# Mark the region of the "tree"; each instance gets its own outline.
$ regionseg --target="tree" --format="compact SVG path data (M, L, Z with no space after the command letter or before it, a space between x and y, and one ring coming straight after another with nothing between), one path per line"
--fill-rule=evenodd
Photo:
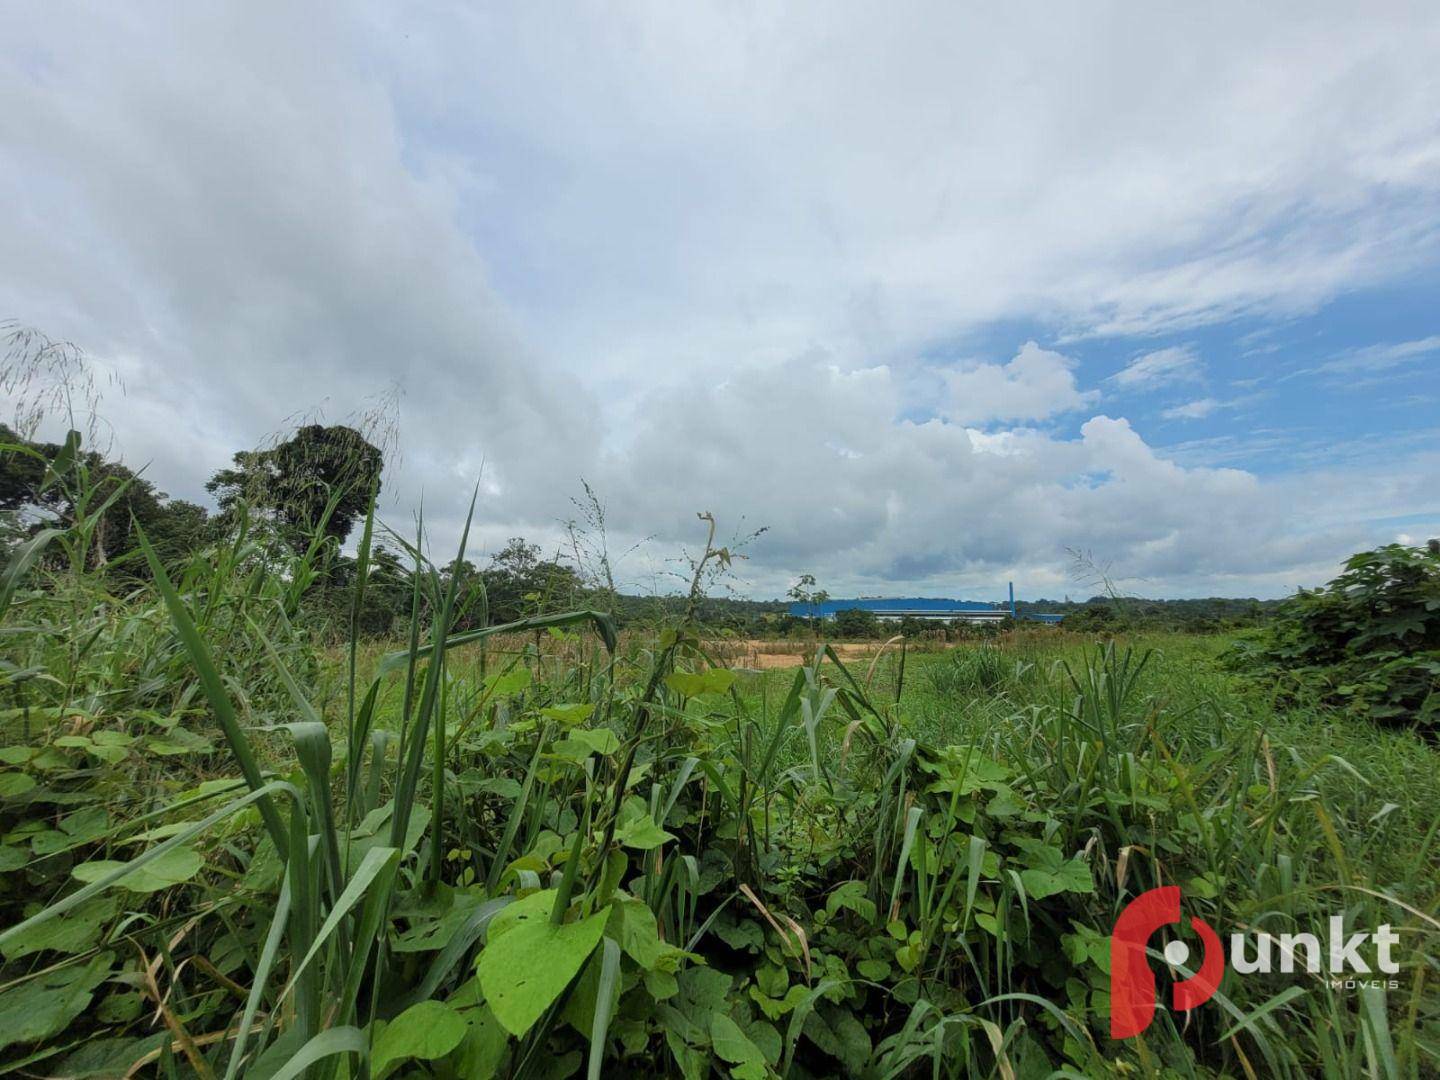
M807 610L806 617L812 631L818 636L818 628L816 620L819 615L819 610L830 598L828 591L817 589L814 575L807 573L802 574L786 595L796 604L804 606Z
M539 545L528 542L522 537L513 537L491 559L490 564L481 574L486 593L491 624L509 622L552 608L563 607L573 602L581 590L581 582L574 568L553 560L542 559Z
M96 525L89 561L104 566L136 550L135 524L140 525L164 561L182 557L202 546L210 536L209 514L199 505L182 500L173 500L126 466L107 460L95 451L78 451L61 470L65 475L46 484L47 470L61 460L62 445L27 441L6 426L0 424L0 443L8 448L0 452L0 511L7 512L17 527L11 531L23 534L44 518L67 524L74 520L78 501L94 509L115 497ZM131 557L125 564L127 571L140 576L147 574L139 560Z
M788 590L787 595L794 603L814 609L828 601L830 597L828 591L816 589L816 578L811 574L807 573L801 575L795 584ZM816 613L812 610L808 614L812 618Z
M898 629L900 633L908 639L916 640L928 636L933 636L936 632L935 627L926 620L913 616L904 616L900 621Z
M307 603L312 609L325 615L324 624L338 630L349 625L353 613L359 633L367 637L387 637L398 623L405 624L411 612L413 583L410 568L393 551L376 542L370 552L368 575L359 611L353 610L358 561L354 558L340 554L333 560L323 585L307 594Z
M351 426L313 424L300 427L291 438L267 450L238 452L233 458L233 467L216 472L206 486L227 516L235 514L242 503L272 519L286 541L299 551L304 549L318 528L339 546L366 510L373 490L378 493L384 454ZM327 519L325 513L333 498L334 504Z
M879 629L879 621L873 612L861 609L847 609L836 612L833 623L836 636L846 638L867 638L876 636Z
M1066 614L1063 625L1068 630L1076 632L1105 634L1114 632L1122 627L1124 621L1122 616L1107 599L1095 598L1074 614Z

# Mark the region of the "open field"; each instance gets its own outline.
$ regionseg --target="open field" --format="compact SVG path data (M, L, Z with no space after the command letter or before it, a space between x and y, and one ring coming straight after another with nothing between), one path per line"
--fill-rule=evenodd
M729 668L755 670L791 669L803 666L811 660L819 642L818 638L814 640L774 640L750 639L707 641L705 645L706 652ZM836 656L847 663L865 665L885 651L884 641L868 642L829 642ZM928 650L942 650L947 647L944 643L936 644L927 643L922 647Z

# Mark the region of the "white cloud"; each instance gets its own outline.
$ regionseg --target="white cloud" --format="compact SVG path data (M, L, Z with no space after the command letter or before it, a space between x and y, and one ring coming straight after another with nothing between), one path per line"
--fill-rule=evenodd
M822 362L736 371L722 388L700 382L650 393L640 411L644 420L594 477L621 513L611 517L625 541L642 532L655 533L658 552L694 536L693 510L744 506L748 523L771 526L739 572L755 595L780 595L793 572L814 571L833 593L917 592L935 595L989 594L1010 578L1031 594L1084 591L1067 577L1065 547L1091 549L1112 562L1137 592L1270 594L1332 575L1341 558L1375 535L1361 521L1419 498L1426 463L1404 458L1382 482L1383 466L1330 471L1320 476L1263 480L1245 470L1181 465L1151 448L1127 420L1103 415L1086 420L1075 439L1024 427L980 432L939 420L917 423L895 419L906 407L905 381L890 367L847 372ZM1324 510L1330 490L1360 491L1378 483L1364 498ZM625 571L630 580L644 580L641 559ZM1323 528L1299 524L1323 512ZM674 450L681 444L697 448L682 458Z
M1124 389L1148 389L1178 382L1195 381L1202 377L1203 368L1200 357L1191 346L1176 346L1149 352L1134 358L1122 369L1109 378Z
M1163 410L1162 417L1166 419L1179 419L1184 420L1201 419L1211 414L1218 408L1222 407L1222 403L1213 398L1205 398L1195 400Z
M942 373L949 394L941 409L947 418L960 423L1039 420L1084 407L1098 398L1098 392L1080 390L1076 384L1073 359L1044 349L1030 340L1005 364L980 363Z
M1340 375L1363 374L1381 374L1414 364L1427 357L1440 353L1440 335L1405 342L1377 344L1347 351L1315 367L1307 369L1305 373L1320 373Z

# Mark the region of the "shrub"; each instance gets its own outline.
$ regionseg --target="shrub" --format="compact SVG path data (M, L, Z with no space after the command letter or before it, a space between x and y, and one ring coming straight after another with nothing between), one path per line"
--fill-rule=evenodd
M1080 633L1094 633L1103 635L1115 632L1125 622L1113 602L1106 601L1097 603L1092 602L1078 611L1066 615L1063 624L1065 629Z
M1278 618L1259 640L1240 654L1273 676L1309 690L1327 702L1349 708L1381 722L1434 728L1440 719L1440 542L1432 541L1424 548L1394 543L1350 557L1342 574L1320 589L1302 591L1283 605Z
M837 612L834 617L833 628L835 635L842 638L870 638L879 634L879 621L873 612L860 609L845 609Z

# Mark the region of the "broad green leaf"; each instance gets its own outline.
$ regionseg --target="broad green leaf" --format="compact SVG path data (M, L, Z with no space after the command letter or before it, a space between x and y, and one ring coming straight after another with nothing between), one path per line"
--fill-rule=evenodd
M746 1035L761 1051L767 1061L773 1066L778 1065L783 1049L783 1043L779 1032L774 1025L763 1019L753 1018L746 1020L742 1019L737 1022Z
M127 842L145 842L165 839L179 834L194 825L194 821L181 821L165 824L127 838Z
M769 1072L764 1054L729 1016L722 1013L713 1013L710 1018L709 1028L712 1046L716 1055L731 1066L731 1075L740 1080L762 1080Z
M1025 805L1009 785L997 785L997 792L986 805L985 812L990 817L1012 817L1025 811Z
M47 771L67 770L73 768L74 764L73 760L53 747L46 747L38 752L28 763L32 769Z
M57 853L69 847L72 841L68 835L58 830L48 829L30 835L30 839L32 850L35 854L40 856Z
M541 715L567 726L573 726L588 720L595 710L595 706L591 704L560 704L539 709Z
M34 778L25 773L13 772L0 772L0 797L14 797L25 793L37 786Z
M118 880L115 884L135 892L147 893L159 891L188 880L196 875L204 864L200 856L193 848L181 846L170 850L145 865L134 870ZM100 860L81 864L71 869L72 876L83 882L92 883L115 871L122 869L127 864L111 860Z
M88 1006L94 990L108 975L115 954L107 952L97 955L86 968L76 966L48 972L0 993L0 1051L14 1044L39 1042L63 1032Z
M522 789L519 782L510 777L498 776L485 776L477 770L468 770L456 779L457 786L467 794L491 794L507 800L515 800L520 794Z
M847 909L857 913L866 923L873 923L876 917L876 904L865 895L867 888L866 883L860 881L852 880L843 883L835 888L826 899L825 910L827 914L833 918L841 909Z
M429 1000L412 1006L386 1025L374 1042L371 1053L371 1071L376 1080L382 1080L394 1066L405 1060L416 1059L429 1061L444 1056L460 1044L466 1033L467 1023L461 1015L445 1003Z
M769 1019L775 1020L791 1011L805 999L809 989L801 983L789 987L783 998L773 999L762 994L757 987L750 987L750 996Z
M345 834L340 834L340 847L349 854L349 867L354 867L372 850L389 846L390 833L388 828L383 827L390 819L393 807L390 802L373 812L346 838ZM402 852L410 852L416 848L429 824L430 814L428 807L421 803L415 803L408 822Z
M461 1011L468 1028L457 1052L455 1074L468 1080L490 1080L498 1075L506 1052L509 1036L487 1005L481 1005Z
M574 729L567 737L556 744L555 750L562 755L580 760L592 754L608 755L617 751L622 743L610 728L595 728L593 729Z
M503 697L515 695L527 688L531 683L531 674L528 668L517 666L508 671L495 674L485 680L486 695L490 697Z
M1069 859L1057 848L1035 839L1026 838L1015 841L1025 853L1023 861L1030 867L1019 875L1028 895L1031 899L1041 899L1063 892L1093 893L1094 884L1088 864L1078 859Z
M673 835L659 827L647 812L632 818L616 830L615 840L625 846L644 851L652 850L673 839Z
M681 990L676 1006L694 1018L714 1011L723 1011L727 1006L732 980L731 976L708 967L695 966L686 968L677 977Z
M710 1056L707 1050L698 1048L687 1043L681 1033L667 1025L665 1029L666 1043L672 1054L676 1065L683 1080L704 1080L711 1074L710 1063ZM662 1012L674 1015L674 1009L667 1009Z
M1020 876L1030 899L1042 899L1063 892L1092 893L1095 889L1089 866L1082 861L1073 859L1065 862L1053 870L1029 869L1023 871Z
M91 738L96 745L105 746L127 747L136 741L136 737L120 731L105 730L92 733Z
M104 807L92 806L77 811L61 819L59 828L71 837L74 842L83 842L97 838L107 830L109 825L108 814Z
M664 1001L676 995L679 989L678 982L675 975L667 971L652 969L644 972L644 982L647 991L656 1002Z
M754 972L756 983L761 993L772 998L782 997L786 992L789 986L789 979L788 972L783 968L766 961L761 964Z
M608 907L577 923L554 925L549 921L557 890L542 890L510 905L494 917L477 964L477 972L485 998L498 1020L514 1035L522 1036L560 995L598 945L610 914Z
M940 778L926 789L932 792L957 793L964 796L984 788L998 791L1005 786L1003 782L1011 776L1011 769L986 757L974 755L967 759L950 756L927 769L939 773Z
M112 994L103 1000L94 1013L100 1022L108 1024L126 1023L137 1018L142 1010L144 1001L138 992Z
M114 918L119 905L113 897L100 896L89 900L61 916L40 925L24 936L6 942L1 951L8 962L39 952L50 951L72 954L85 952L99 944L102 926Z
M162 734L148 737L145 741L145 745L149 752L167 756L175 756L196 753L210 753L213 749L213 744L209 739L180 727L175 727Z
M172 1041L173 1037L167 1030L143 1037L99 1037L86 1040L81 1047L64 1058L62 1068L51 1072L80 1080L105 1080L112 1077L124 1077L136 1075L135 1065L151 1052Z
M485 903L485 897L481 891L469 892L458 892L452 897L450 909L437 917L415 918L411 927L392 942L390 947L393 952L404 953L439 951L460 931L471 918L475 911Z
M848 1075L857 1075L863 1072L872 1055L872 1045L869 1035L862 1024L850 1010L823 1005L805 1019L803 1034L828 1054L842 1062Z
M764 946L765 938L764 928L754 919L734 919L722 917L712 925L712 932L733 949L755 952Z
M666 676L664 681L669 688L684 697L694 697L711 694L722 694L728 692L735 681L736 675L730 669L712 668L703 672L695 673L677 671Z
M661 941L656 918L650 907L641 901L626 896L617 900L613 905L607 932L620 943L624 952L643 969L650 970L664 957L676 951L675 947Z

